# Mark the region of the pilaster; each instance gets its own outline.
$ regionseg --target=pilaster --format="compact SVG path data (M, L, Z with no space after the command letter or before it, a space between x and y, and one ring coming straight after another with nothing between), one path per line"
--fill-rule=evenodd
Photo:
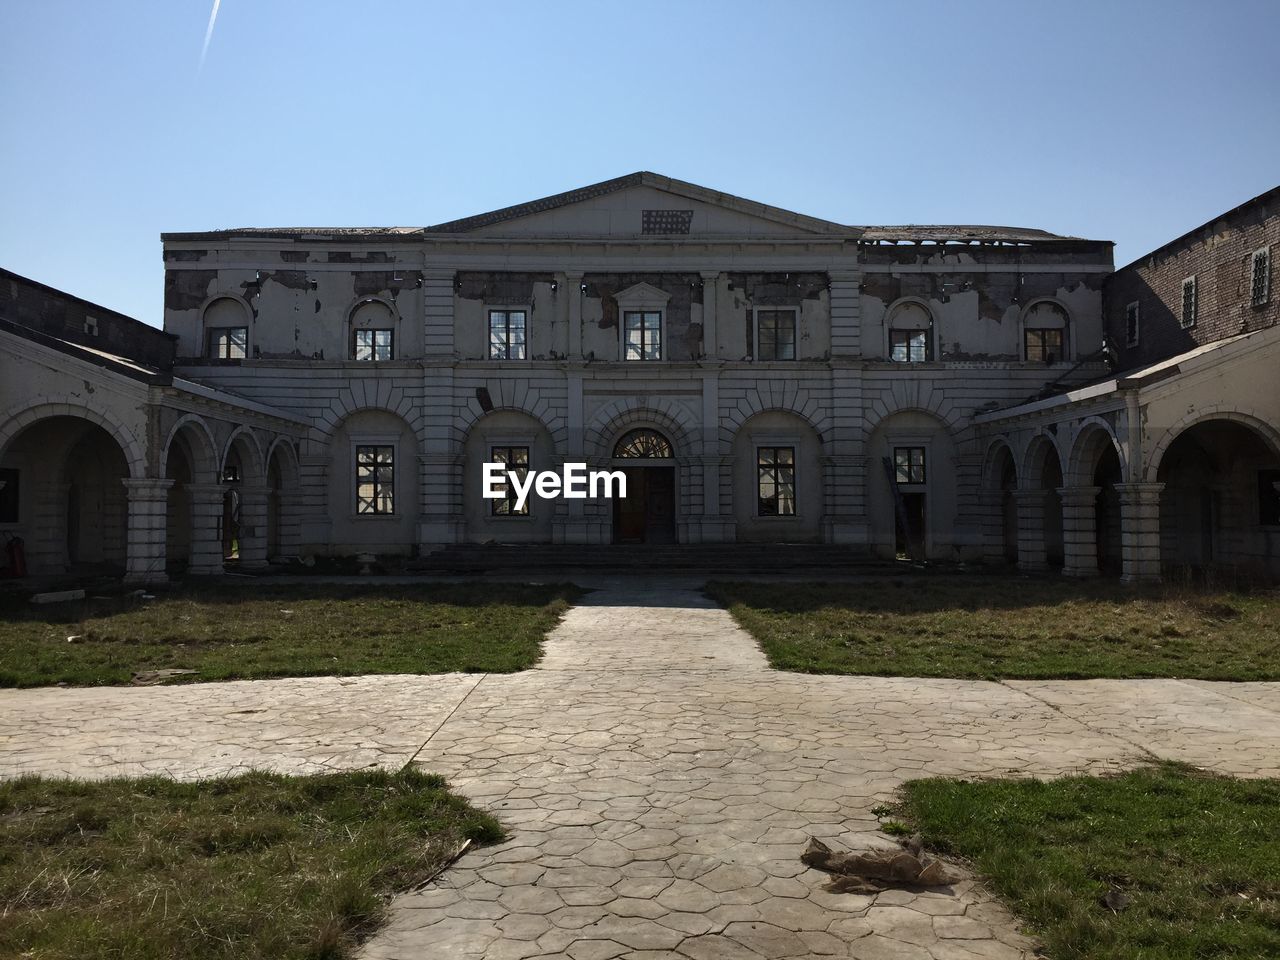
M196 576L216 576L224 573L222 541L222 526L224 487L221 483L187 483L184 488L190 504L191 544L190 564L187 573Z
M1121 515L1121 531L1122 583L1158 583L1161 578L1160 538L1160 494L1164 487L1164 483L1135 482L1114 485L1120 499Z
M1096 515L1096 505L1100 488L1093 486L1062 487L1057 491L1061 497L1063 516L1064 575L1075 577L1093 577L1098 575Z
M169 490L173 487L175 481L166 479L139 478L121 480L126 490L128 510L125 582L138 584L161 583L168 579L165 570L166 560L167 512Z
M1041 573L1048 570L1046 542L1044 527L1046 502L1048 491L1044 489L1014 491L1014 496L1017 504L1019 569L1028 573Z

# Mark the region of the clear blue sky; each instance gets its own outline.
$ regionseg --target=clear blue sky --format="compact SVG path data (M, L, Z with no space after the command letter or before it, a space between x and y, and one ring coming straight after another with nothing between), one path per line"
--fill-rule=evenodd
M1116 241L1120 264L1280 182L1280 4L1273 0L1111 2L720 2L470 3L223 0L203 70L198 63L213 0L157 0L149 3L6 0L0 8L0 265L157 324L162 302L161 232L252 225L425 225L646 169L831 220L856 224L932 222L1016 224Z

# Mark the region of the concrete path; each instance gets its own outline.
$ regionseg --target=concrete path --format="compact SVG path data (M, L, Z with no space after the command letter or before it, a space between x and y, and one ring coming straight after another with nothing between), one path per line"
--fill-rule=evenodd
M943 892L832 896L821 889L825 876L802 867L797 858L809 834L843 848L886 843L871 811L905 779L928 775L1046 775L1114 769L1160 756L1241 775L1280 775L1280 685L1168 681L980 682L883 678L815 677L769 671L755 643L687 581L603 580L550 636L541 666L523 674L260 681L163 688L50 689L0 692L0 774L31 772L92 776L160 772L189 778L257 767L293 772L403 764L411 755L502 818L511 840L469 853L429 888L396 898L390 924L362 951L366 960L559 957L575 960L836 957L952 960L1029 957L1030 946L1005 910L972 881Z

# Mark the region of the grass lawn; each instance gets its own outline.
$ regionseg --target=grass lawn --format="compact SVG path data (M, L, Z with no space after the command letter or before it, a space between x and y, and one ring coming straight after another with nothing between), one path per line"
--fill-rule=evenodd
M344 958L378 924L389 894L417 885L446 863L466 839L488 842L502 838L497 822L447 791L441 779L409 768L400 773L364 772L295 777L256 773L189 784L158 778L88 782L27 778L0 782L0 956L56 960L91 957L167 960Z
M983 679L1026 678L1170 677L1222 680L1280 680L1280 591L1248 593L1165 587L1139 590L1109 581L1082 582L988 577L918 576L849 584L711 583L707 589L760 643L774 668L804 672Z
M1053 960L1257 960L1280 955L1280 780L1231 780L1169 764L1112 777L1075 777L1052 781L1010 780L975 782L934 778L907 783L897 813L920 832L932 850L966 858L1043 942Z
M198 672L178 679L202 681L289 676L514 671L529 667L540 657L540 641L580 591L570 585L468 584L365 586L323 584L192 588L159 593L154 600L123 598L42 607L15 600L0 608L0 686L130 683L133 672L188 668Z

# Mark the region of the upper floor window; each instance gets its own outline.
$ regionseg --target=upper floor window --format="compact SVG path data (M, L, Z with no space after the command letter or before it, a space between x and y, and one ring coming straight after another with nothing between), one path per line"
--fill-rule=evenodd
M526 310L490 310L489 315L489 327L490 359L503 360L526 360Z
M1130 347L1136 346L1139 341L1140 326L1139 303L1135 301L1126 305L1124 317L1126 345Z
M797 310L793 308L757 308L755 312L756 328L756 359L761 361L792 360L796 359L797 324Z
M1063 355L1063 331L1059 329L1041 329L1029 328L1024 331L1024 345L1025 359L1029 361L1051 363L1061 360Z
M238 359L246 359L248 327L231 327L229 328L217 328L209 330L209 353L212 358L229 360Z
M354 331L354 359L358 361L390 361L393 357L393 331L381 329L359 329Z
M662 359L662 331L661 327L662 315L660 311L629 311L624 314L624 330L625 360L657 361Z
M98 319L90 315L86 315L84 321L84 333L91 336L98 336L99 332Z
M898 484L922 484L926 482L925 456L926 452L924 447L916 446L894 448L894 461L895 479Z
M503 445L491 447L490 462L505 464L505 472L515 474L523 485L529 469L529 446L519 446ZM505 475L500 484L495 485L505 489L503 498L490 500L492 516L525 516L529 514L528 498L521 506L517 507L518 497L514 484L509 483Z
M794 516L796 512L795 473L795 448L770 446L757 448L758 516Z
M1185 329L1195 326L1198 316L1198 288L1197 279L1194 275L1183 280L1182 290L1181 326Z
M356 450L356 499L357 513L363 515L389 515L394 513L394 490L395 448L391 445L357 445Z
M895 329L890 331L890 359L897 362L924 362L931 359L930 340L928 330Z
M1251 297L1251 304L1255 306L1265 305L1269 301L1270 247L1265 247L1254 252L1252 256Z

